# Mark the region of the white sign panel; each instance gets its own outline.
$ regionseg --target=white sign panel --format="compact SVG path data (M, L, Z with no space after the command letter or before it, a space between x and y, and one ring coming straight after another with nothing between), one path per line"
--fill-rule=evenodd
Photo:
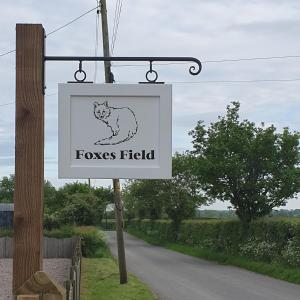
M172 145L171 140L172 106L171 85L153 84L139 84L135 85L107 84L72 83L59 84L58 92L59 98L58 128L59 144L59 178L171 178Z

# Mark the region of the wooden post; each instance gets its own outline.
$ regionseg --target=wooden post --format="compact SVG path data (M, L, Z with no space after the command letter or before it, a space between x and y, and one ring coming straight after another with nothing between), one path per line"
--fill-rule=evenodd
M123 207L121 197L121 187L119 179L113 179L114 196L115 208L116 230L117 238L118 256L118 260L120 277L120 284L126 284L128 280L127 277L126 262L124 241L123 232ZM109 44L108 28L107 13L106 0L101 0L101 10L102 28L103 48L103 52L105 57L110 57ZM105 83L113 83L112 79L111 66L110 61L104 61L105 75Z
M19 299L26 299L27 298L21 298L26 296L31 297L38 295L42 295L43 296L37 299L49 300L66 300L66 289L64 288L48 275L42 271L38 271L27 280L16 292L17 300L19 296L23 296ZM31 299L35 299L37 298L28 298ZM76 300L75 298L72 299Z
M44 70L43 66L44 46L44 30L41 24L17 24L16 29L16 101L15 174L14 213L14 239L13 262L13 291L14 293L34 274L38 271L42 270L42 261L43 203L44 167L44 105L43 84Z
M120 278L120 284L124 284L127 283L127 273L126 264L125 249L123 233L123 206L121 198L121 191L120 180L118 179L113 179L114 195L115 204L116 228L117 239L118 253L119 268Z

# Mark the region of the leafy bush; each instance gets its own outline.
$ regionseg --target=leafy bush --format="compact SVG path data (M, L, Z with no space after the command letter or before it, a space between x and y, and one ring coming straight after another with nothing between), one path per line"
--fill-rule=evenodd
M66 225L65 226L61 226L61 227L49 230L44 230L44 236L52 238L66 238L71 237L76 235L74 228L74 227Z
M115 225L115 220L109 219L106 221L107 220L102 220L101 225L101 229L106 230L115 230L116 226Z
M3 237L12 237L13 235L13 230L7 229L0 229L0 238Z
M82 227L78 227L75 229L75 233L81 237L82 247L82 252L83 256L88 257L102 256L98 254L102 252L104 251L99 251L101 249L105 251L107 247L104 240L104 236L103 232L102 232L96 228L91 226L86 226Z
M104 236L103 232L92 226L73 227L71 226L64 226L58 229L48 230L44 230L44 235L48 237L59 238L65 238L75 236L80 236L82 243L82 252L83 256L88 257L99 257L108 256L109 252L105 243Z
M286 246L282 252L282 257L285 262L290 265L293 266L297 267L300 266L300 241L295 238L289 240Z
M183 222L178 229L177 242L181 244L208 249L214 251L237 255L241 254L245 256L268 262L279 259L282 255L287 263L294 266L298 264L300 260L300 222L293 219L280 219L272 218L256 221L251 223L249 228L248 235L245 236L241 223L237 220L188 220ZM159 220L155 221L132 219L128 225L129 230L139 231L162 241L174 242L172 231L173 229L169 220Z
M82 252L83 256L88 257L106 257L111 256L105 242L105 238L103 232L95 227L91 226L74 227L66 225L59 228L55 228L50 230L44 230L44 236L52 238L59 238L57 239L68 238L74 236L80 236L82 244ZM7 236L13 236L13 232L6 230L0 230L0 237Z
M77 182L66 184L58 190L56 191L50 182L45 182L45 215L49 215L52 217L59 217L59 223L62 224L91 225L100 224L107 204L111 203L113 194L111 188L98 188L90 187L86 184Z
M252 239L243 244L240 245L240 254L255 259L270 262L275 259L278 255L277 245L273 242L263 241Z
M60 211L59 215L60 221L60 223L65 224L87 225L91 225L94 223L95 215L95 211L94 211L92 206L86 198L89 198L88 195L79 194L70 196L70 203Z
M49 215L50 214L45 214L43 220L43 225L44 229L49 230L56 229L54 228L59 228L60 226L59 218L55 214Z

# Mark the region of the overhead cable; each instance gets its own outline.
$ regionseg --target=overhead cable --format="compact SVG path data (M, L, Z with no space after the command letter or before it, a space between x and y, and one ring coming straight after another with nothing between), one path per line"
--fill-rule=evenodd
M97 58L98 55L99 43L99 29L100 23L99 10L97 10L96 18L95 35L95 47L94 54ZM94 63L94 81L96 84L98 68L98 63L96 60ZM97 1L98 3L98 0Z
M5 104L0 104L0 107L3 106L11 105L16 103L14 100L13 102L3 103ZM45 97L49 97L50 96L56 95L58 93L49 93L51 94L46 94Z
M84 16L95 10L99 8L99 6L97 6L89 10L77 17L78 18L73 19L67 23L53 30L47 34L46 33L46 37L47 37L66 27L70 25ZM4 53L0 54L0 57L5 56L16 51L15 49L8 51Z
M48 36L53 34L62 29L70 25L86 15L99 8L98 4L97 6L87 11L74 19L73 19L67 23L55 29L47 34L46 35L47 38Z
M115 11L114 22L112 38L111 43L111 53L113 54L115 46L115 44L117 36L119 25L121 13L122 10L123 0L117 0L116 3Z
M264 79L244 80L213 80L193 81L166 81L166 83L175 84L196 84L215 83L248 83L267 82L296 82L300 81L300 78L294 78L292 79ZM134 83L136 82L130 81L116 81L116 83Z

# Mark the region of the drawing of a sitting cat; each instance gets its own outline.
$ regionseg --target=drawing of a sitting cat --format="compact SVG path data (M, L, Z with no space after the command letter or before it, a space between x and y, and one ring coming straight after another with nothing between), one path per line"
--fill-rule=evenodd
M119 144L125 142L129 140L136 134L138 129L138 124L134 112L130 108L126 107L120 107L118 108L109 106L108 101L102 103L94 102L94 116L99 120L105 123L112 131L112 135L109 137L101 139L94 144L97 145L114 145Z

